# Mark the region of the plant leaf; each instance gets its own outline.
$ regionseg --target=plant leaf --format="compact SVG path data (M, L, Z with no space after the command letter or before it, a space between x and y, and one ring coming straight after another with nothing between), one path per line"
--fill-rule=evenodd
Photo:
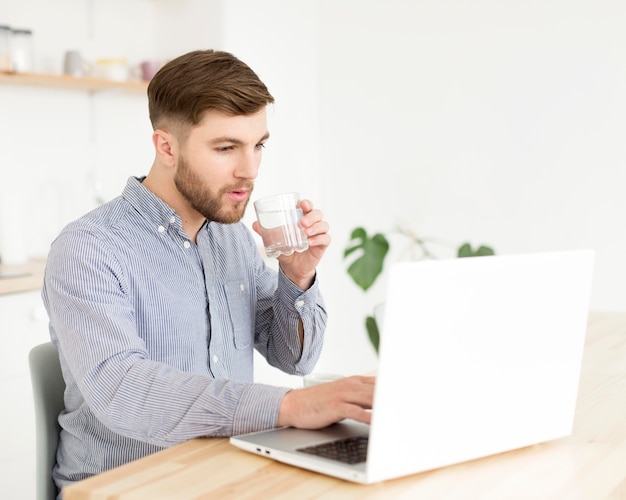
M468 257L472 256L472 251L470 243L466 243L459 247L457 254L459 258Z
M367 316L366 319L365 324L367 331L369 339L371 343L377 354L379 350L379 341L380 339L378 326L375 318L371 316Z
M344 258L345 258L353 252L361 248L361 244L354 246L346 248L344 251Z
M357 227L352 231L351 236L351 240L358 239L364 239L367 237L367 233L365 229L362 227Z
M495 255L495 254L494 250L490 247L485 246L481 245L476 252L475 255L480 256Z
M378 233L371 237L369 237L363 228L356 228L352 234L353 240L360 240L357 244L348 247L344 253L344 258L358 249L363 253L351 263L347 271L354 281L361 289L365 291L369 289L383 270L383 265L385 257L389 249L389 244L384 235Z
M480 256L495 255L494 250L490 247L482 245L475 250L474 251L469 243L465 243L459 247L457 254L458 258Z
M364 228L360 227L356 227L352 232L350 238L351 243L355 240L360 240L361 242L351 247L346 248L344 251L344 258L356 250L360 249L363 245L363 241L367 240L367 234Z

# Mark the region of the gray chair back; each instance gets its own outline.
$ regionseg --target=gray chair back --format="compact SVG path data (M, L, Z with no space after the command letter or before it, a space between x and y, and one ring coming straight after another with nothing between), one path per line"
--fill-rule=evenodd
M56 486L52 478L52 470L56 462L56 452L61 428L58 422L58 416L65 406L63 398L65 387L65 383L62 374L57 350L52 343L48 342L34 347L29 354L29 362L34 402L35 416L36 446L36 500L55 500L58 493Z

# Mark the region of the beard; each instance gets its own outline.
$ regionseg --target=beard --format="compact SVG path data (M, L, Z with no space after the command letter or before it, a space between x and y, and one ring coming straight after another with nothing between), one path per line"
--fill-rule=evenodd
M253 187L253 182L247 181L223 187L214 193L205 183L202 178L191 169L186 159L182 155L179 159L176 173L174 177L174 184L181 194L197 212L204 216L207 220L225 224L232 224L240 221L244 215ZM224 202L225 194L231 191L244 190L248 190L248 198L241 202Z

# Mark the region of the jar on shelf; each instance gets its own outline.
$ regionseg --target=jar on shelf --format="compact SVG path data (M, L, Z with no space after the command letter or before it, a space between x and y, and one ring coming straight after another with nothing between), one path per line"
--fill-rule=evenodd
M4 25L0 25L0 71L11 71L12 67L11 60L11 38L12 34L10 26Z
M95 77L115 81L127 81L129 77L128 61L124 58L105 58L103 59L97 59L95 66Z
M33 72L33 52L32 31L28 29L13 29L10 46L11 46L11 59L13 72Z

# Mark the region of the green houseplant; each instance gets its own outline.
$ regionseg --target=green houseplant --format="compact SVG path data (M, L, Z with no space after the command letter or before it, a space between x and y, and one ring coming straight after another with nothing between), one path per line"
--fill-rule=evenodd
M370 236L363 227L357 227L352 231L349 243L344 252L344 259L357 255L349 264L347 272L357 286L365 292L373 285L384 269L384 262L390 248L389 239L382 233L377 233ZM490 246L481 245L474 249L470 243L465 243L458 247L456 254L459 258L466 257L494 255L494 251ZM427 241L419 238L412 232L400 229L399 233L407 237L412 248L419 248L423 258L436 258L428 247ZM378 352L380 333L378 324L374 315L368 315L365 320L365 325L368 337L374 349Z

